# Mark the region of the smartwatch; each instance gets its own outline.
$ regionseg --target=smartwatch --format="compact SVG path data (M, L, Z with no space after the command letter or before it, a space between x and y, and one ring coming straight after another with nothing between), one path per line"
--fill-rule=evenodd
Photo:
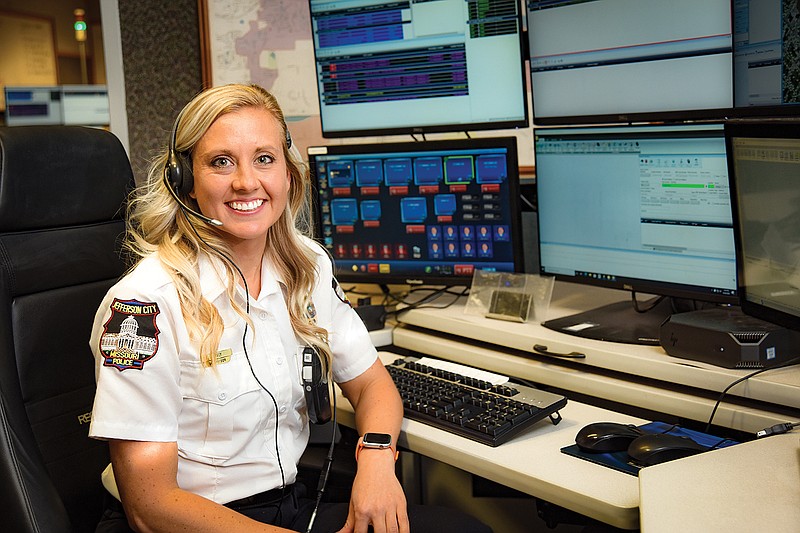
M399 451L397 453L392 445L392 437L390 434L382 433L365 433L359 440L355 453L356 460L358 460L359 453L363 448L380 449L389 449L394 452L396 461L399 455Z

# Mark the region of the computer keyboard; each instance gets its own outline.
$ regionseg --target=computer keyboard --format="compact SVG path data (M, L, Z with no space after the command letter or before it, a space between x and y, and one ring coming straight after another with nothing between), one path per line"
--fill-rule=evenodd
M386 366L400 393L406 417L482 443L494 447L501 445L546 417L556 424L562 419L557 412L567 404L565 397L530 387L516 384L493 384L489 381L419 363L419 358L403 357Z

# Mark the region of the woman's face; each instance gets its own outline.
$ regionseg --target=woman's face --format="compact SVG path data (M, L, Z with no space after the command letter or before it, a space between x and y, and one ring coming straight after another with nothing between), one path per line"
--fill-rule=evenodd
M194 188L190 194L197 202L202 213L223 222L221 229L229 244L233 248L250 243L263 246L267 232L285 210L290 184L290 177L283 151L284 133L278 121L267 111L261 108L249 107L223 115L215 121L195 146L192 159L194 179Z

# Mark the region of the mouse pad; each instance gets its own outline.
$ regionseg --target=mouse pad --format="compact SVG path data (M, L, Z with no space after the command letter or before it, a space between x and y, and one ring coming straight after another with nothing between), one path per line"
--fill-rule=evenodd
M560 448L563 453L617 470L637 477L639 470L643 467L633 462L626 451L601 453L586 452L580 449L577 444ZM720 443L723 438L661 422L652 422L639 426L644 433L662 433L667 432L674 435L685 436L691 438L698 443L705 446L719 448L731 446L739 442L727 439Z

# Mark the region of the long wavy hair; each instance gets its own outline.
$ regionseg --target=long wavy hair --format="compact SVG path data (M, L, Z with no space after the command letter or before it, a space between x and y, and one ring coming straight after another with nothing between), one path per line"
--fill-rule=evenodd
M184 320L191 338L198 347L202 364L214 367L224 325L217 308L202 296L197 258L202 254L219 259L227 273L227 294L234 309L252 328L253 322L234 297L236 285L241 277L221 232L211 225L194 220L176 202L164 177L170 147L166 147L151 160L146 183L135 190L129 203L125 247L137 261L156 252L175 284ZM308 169L297 150L284 140L283 151L291 177L287 205L283 213L267 233L265 255L286 286L285 296L292 327L304 343L311 345L330 363L331 355L327 340L328 332L315 324L310 297L317 274L315 255L303 242L301 236L311 236L310 209L310 178ZM188 103L180 113L173 132L175 150L190 168L194 147L217 119L225 114L251 107L265 110L275 117L283 130L281 137L287 139L285 117L275 97L257 85L232 84L212 88L200 93ZM193 209L200 210L196 201L187 194L181 194L181 200Z

